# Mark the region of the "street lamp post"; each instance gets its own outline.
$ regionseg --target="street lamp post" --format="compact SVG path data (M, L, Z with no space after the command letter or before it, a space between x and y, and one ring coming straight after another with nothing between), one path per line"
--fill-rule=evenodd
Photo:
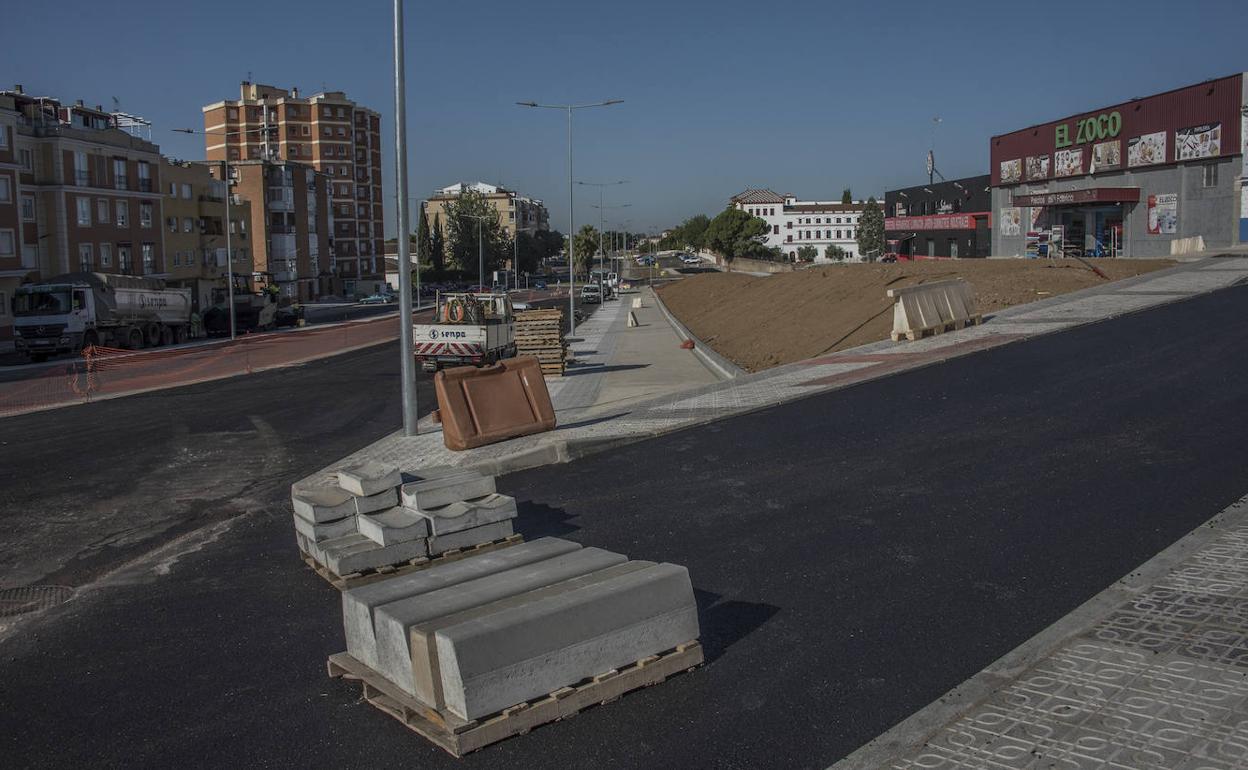
M600 209L600 255L599 268L601 272L603 266L601 258L601 229L605 227L603 216L605 209L621 209L631 207L631 204L626 203L617 205L609 206L598 205L593 207ZM613 232L613 238L616 236Z
M605 187L618 185L627 184L627 180L620 180L620 181L601 183L578 181L577 184L585 186L591 186L599 188L599 203L597 207L600 212L599 245L599 270L603 270L603 233L604 229L603 208L603 191Z
M532 101L515 103L524 107L566 110L567 119L567 144L569 207L568 216L569 220L568 245L569 283L569 337L575 333L575 294L574 227L572 146L572 110L596 107L603 107L624 102L621 98L599 102L573 105L569 104L562 105L542 104Z
M487 217L483 215L477 215L465 214L463 216L478 220L479 261L479 279L478 286L479 290L484 290L484 268L483 247L482 226Z
M404 435L413 436L418 434L418 416L415 371L412 302L412 283L410 253L410 230L408 224L408 185L407 176L405 86L404 29L402 0L393 0L394 83L396 150L396 182L397 186L398 274L400 297L399 321L400 325L401 389Z

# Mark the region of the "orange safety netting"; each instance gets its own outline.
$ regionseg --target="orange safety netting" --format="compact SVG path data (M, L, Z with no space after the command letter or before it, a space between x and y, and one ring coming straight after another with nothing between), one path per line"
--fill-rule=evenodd
M203 341L180 347L134 351L100 347L85 348L80 355L46 367L0 372L0 417L96 400L116 395L179 386L303 362L333 353L384 342L398 337L398 320L396 315L323 326L311 326L284 332L249 334L234 340Z

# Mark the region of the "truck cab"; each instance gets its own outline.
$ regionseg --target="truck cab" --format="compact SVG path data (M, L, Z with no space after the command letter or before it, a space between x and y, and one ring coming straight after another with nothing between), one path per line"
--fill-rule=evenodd
M41 361L52 355L81 349L88 330L94 329L96 319L94 297L88 286L66 283L51 283L18 287L13 300L15 347L33 361Z

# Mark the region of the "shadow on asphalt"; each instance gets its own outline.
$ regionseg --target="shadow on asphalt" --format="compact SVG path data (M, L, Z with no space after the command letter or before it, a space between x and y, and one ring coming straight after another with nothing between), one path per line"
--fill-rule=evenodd
M563 537L581 529L569 522L573 517L560 508L555 508L545 504L528 501L518 502L517 531L524 536L527 542L543 537Z
M700 639L707 662L714 662L731 646L761 627L779 612L780 608L774 605L734 600L722 601L723 595L695 588L694 592L698 610L701 635Z

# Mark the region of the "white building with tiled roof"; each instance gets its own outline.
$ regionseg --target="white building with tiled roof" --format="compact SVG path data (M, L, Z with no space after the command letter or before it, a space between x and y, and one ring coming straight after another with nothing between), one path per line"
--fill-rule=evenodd
M796 260L798 248L808 245L818 250L817 262L826 262L825 251L829 245L838 245L845 251L847 260L861 261L856 240L858 220L866 204L864 200L845 204L838 201L801 201L791 194L780 195L769 189L750 188L730 199L729 205L765 220L770 229L765 245L778 247L787 259Z

